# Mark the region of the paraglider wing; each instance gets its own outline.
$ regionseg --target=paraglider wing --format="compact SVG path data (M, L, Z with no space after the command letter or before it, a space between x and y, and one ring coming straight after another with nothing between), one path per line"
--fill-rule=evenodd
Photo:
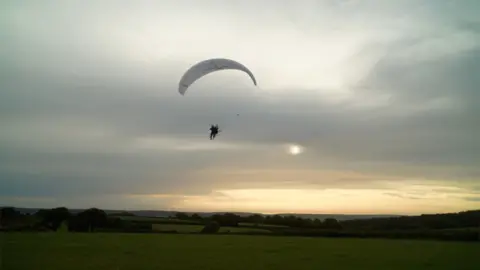
M257 84L256 79L251 71L246 67L244 65L233 60L221 58L215 58L202 61L194 65L189 69L185 73L180 80L178 90L181 95L184 95L189 86L197 80L202 77L210 73L221 70L239 70L244 72L248 74L252 80L255 86Z

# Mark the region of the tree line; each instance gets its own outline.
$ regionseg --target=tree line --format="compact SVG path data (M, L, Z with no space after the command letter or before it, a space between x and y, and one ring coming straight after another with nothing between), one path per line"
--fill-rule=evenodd
M24 230L57 231L62 224L66 224L69 231L79 231L90 232L98 228L104 227L116 219L110 220L105 212L99 209L95 208L88 209L77 214L73 214L65 207L60 207L49 209L42 209L31 215L27 214L23 214L11 207L3 207L0 212L0 225L5 231L9 228L13 228L13 230Z
M189 215L185 213L176 213L175 218L183 220L214 220L223 226L237 226L241 223L250 223L256 226L263 225L277 225L295 228L341 229L368 230L423 230L473 228L480 228L480 210L466 211L456 213L438 214L425 214L418 216L384 217L371 218L367 219L358 219L338 221L333 218L327 218L323 220L317 219L302 218L297 216L291 215L284 216L280 215L262 215L256 214L244 217L234 214L229 213L223 214L216 214L210 217L203 218L197 214Z
M218 222L220 226L238 227L241 223L243 227L256 227L261 226L265 227L274 226L280 226L296 228L312 228L335 229L341 229L342 227L340 222L333 218L327 218L322 221L318 218L314 219L303 218L292 215L283 216L279 215L265 215L255 214L244 217L233 213L216 214L206 217L202 217L195 213L190 215L185 213L180 212L175 214L175 219L204 222L213 221Z
M248 227L261 228L270 231L270 234L283 235L340 237L379 237L402 238L428 238L450 240L480 241L480 210L443 214L432 214L416 216L388 217L339 221L333 218L319 219L302 218L297 216L267 215L253 214L246 217L231 213L219 214L203 217L198 214L190 214L179 212L168 219L129 219L124 217L131 217L136 215L128 212L123 212L107 215L105 211L95 208L87 209L78 213L74 214L65 207L38 210L34 215L25 215L11 207L5 207L0 210L0 230L14 230L57 231L64 223L67 231L76 232L112 231L123 232L152 232L152 224L158 223L199 224L204 225L203 233L218 233L220 227Z

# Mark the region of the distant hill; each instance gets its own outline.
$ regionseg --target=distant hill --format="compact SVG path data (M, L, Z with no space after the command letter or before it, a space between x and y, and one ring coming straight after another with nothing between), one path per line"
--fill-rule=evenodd
M364 219L379 218L399 217L403 215L390 215L386 214L384 215L380 215L356 214L300 214L290 213L286 213L284 214L278 214L282 216L287 216L291 215L303 218L314 219L319 218L317 219L323 220L327 218L333 218L339 221L348 220Z
M285 213L281 213L277 215L286 216L291 215L303 218L308 218L313 219L317 218L321 220L328 218L334 218L340 221L346 220L363 219L379 218L390 217L397 217L401 215L361 215L339 214L305 214ZM148 217L168 217L173 216L180 211L149 210L115 210L101 209L108 214L120 213L126 211L133 214L137 216ZM273 215L275 214L266 214L246 212L182 212L190 215L196 213L203 217L207 217L215 214L219 214L232 213L241 216L247 216L257 214L264 216ZM34 214L39 210L44 208L14 208L22 213L27 214ZM69 209L71 213L75 214L85 210L86 209Z

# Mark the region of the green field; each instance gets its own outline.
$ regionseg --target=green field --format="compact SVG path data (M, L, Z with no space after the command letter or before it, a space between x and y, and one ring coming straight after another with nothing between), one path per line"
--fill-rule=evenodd
M288 228L288 226L282 225L278 225L262 224L246 223L239 223L239 226L243 226L256 227L260 227L277 228Z
M155 231L176 231L180 233L185 233L200 232L204 226L200 225L189 225L169 224L152 224L152 230Z
M76 233L9 233L0 235L2 243L2 270L59 269L77 270L84 269L119 270L165 269L174 270L183 269L240 270L273 269L277 270L326 269L409 269L478 269L480 245L476 243L364 239L348 239L285 237L223 235L178 235L156 234Z

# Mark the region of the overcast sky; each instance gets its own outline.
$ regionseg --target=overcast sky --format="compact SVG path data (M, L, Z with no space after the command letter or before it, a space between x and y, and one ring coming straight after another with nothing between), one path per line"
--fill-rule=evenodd
M190 211L233 211L323 213L394 213L409 214L456 211L480 208L480 22L478 1L407 0L401 1L218 0L108 1L11 1L0 3L0 205L35 207L96 207L110 209L156 209ZM239 71L220 71L201 78L182 97L177 91L179 79L190 66L201 60L217 57L234 59L246 65L256 76L258 87L253 86L247 75ZM223 131L213 142L208 139L209 124L219 124ZM288 151L291 145L298 145L304 152L294 156Z

